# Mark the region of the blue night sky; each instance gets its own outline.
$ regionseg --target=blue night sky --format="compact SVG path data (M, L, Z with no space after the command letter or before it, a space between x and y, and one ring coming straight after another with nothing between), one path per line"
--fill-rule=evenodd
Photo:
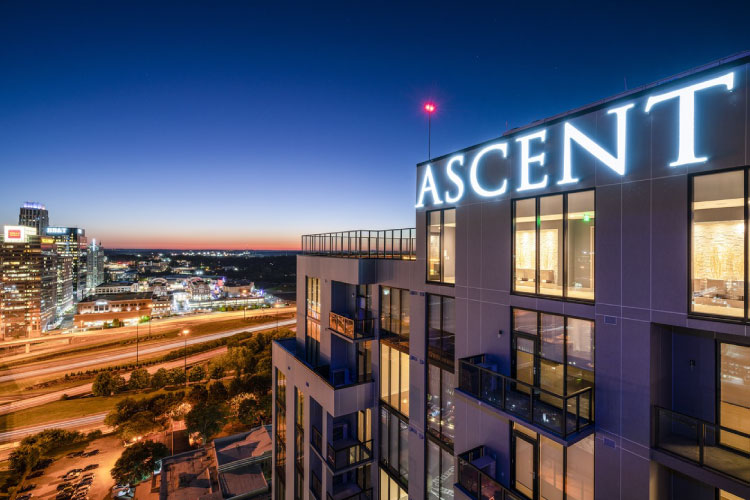
M635 87L749 48L748 2L704 2L702 6L722 5L710 11L693 9L688 2L627 4L627 11L599 3L561 2L528 4L451 2L447 4L283 2L40 2L0 1L0 223L16 223L18 206L27 199L46 203L53 224L79 226L109 247L230 248L298 248L299 234L350 229L377 229L414 226L415 164L427 158L427 123L421 106L430 97L439 105L433 120L432 152L434 157L499 135L510 128L592 102Z

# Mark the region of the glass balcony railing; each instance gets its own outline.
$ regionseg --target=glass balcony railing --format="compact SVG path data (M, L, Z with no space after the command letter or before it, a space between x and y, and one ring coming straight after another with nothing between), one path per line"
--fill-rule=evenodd
M486 363L485 354L459 359L459 390L500 410L517 417L526 422L566 439L593 425L594 387L587 387L565 396L560 395L514 378L497 373L490 364Z
M501 484L487 472L495 467L495 459L487 455L485 446L481 446L458 455L458 486L470 497L477 500L520 500L524 498L513 493Z
M357 492L351 493L348 491L351 489L355 489L355 486L350 488L344 488L340 489L338 493L336 492L332 495L331 493L327 493L326 500L373 500L373 488L361 489Z
M346 439L327 444L327 462L334 472L358 465L372 459L373 458L372 447L372 440L361 442L355 439Z
M693 462L703 467L717 471L750 484L750 435L660 407L654 407L655 447Z
M302 237L302 254L355 258L416 260L416 228L405 228L403 229L375 230L360 230L304 235Z
M322 455L322 437L320 432L317 427L311 425L311 444L318 453Z
M373 378L371 373L360 373L355 370L341 368L331 369L330 365L326 364L320 364L314 365L307 361L304 349L297 342L296 338L290 337L273 341L294 357L311 371L325 381L330 386L335 389L341 389L360 384L373 382Z
M357 319L353 319L345 315L333 312L329 312L329 328L353 340L359 340L372 338L374 334L374 318Z

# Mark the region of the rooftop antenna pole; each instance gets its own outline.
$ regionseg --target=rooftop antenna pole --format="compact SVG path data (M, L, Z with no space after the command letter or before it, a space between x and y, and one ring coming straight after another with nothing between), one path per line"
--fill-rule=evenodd
M428 161L432 160L431 159L431 117L433 113L434 113L436 109L436 105L432 102L428 102L424 104L424 109L427 113L428 117Z

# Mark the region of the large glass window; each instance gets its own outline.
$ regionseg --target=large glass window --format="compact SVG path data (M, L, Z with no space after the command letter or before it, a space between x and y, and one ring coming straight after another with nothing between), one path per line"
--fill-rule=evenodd
M454 494L453 485L455 481L455 466L453 454L451 449L442 446L428 438L427 441L426 486L427 492L426 496L428 500L450 500L454 498Z
M514 261L513 290L520 293L536 294L582 300L594 300L594 222L595 216L594 191L583 191L514 201L513 257Z
M306 356L307 361L314 366L319 365L320 349L320 324L314 320L308 318L306 321L306 334L305 338Z
M276 478L275 489L276 493L275 498L280 499L284 498L283 494L285 490L286 466L286 377L282 372L276 369L276 391L277 397L274 405L275 409L275 422L276 426L275 431L275 456Z
M447 297L436 295L428 295L428 353L430 358L438 360L448 364L453 365L454 361L455 345L455 298Z
M408 500L408 492L382 468L380 468L380 500Z
M410 295L409 290L383 286L381 290L380 303L381 301L381 309L380 324L381 334L390 335L397 337L394 341L408 343L410 328Z
M304 437L304 393L295 387L295 471L294 494L296 500L301 500L304 496L304 446L305 442Z
M692 277L691 281L692 291L691 312L743 318L745 314L745 261L746 257L745 244L745 170L693 177L691 261Z
M408 353L399 350L385 343L380 343L380 356L381 354L380 367L381 372L380 381L380 386L381 400L405 416L409 417L409 357Z
M455 378L453 373L435 364L428 363L428 388L426 413L428 432L445 443L452 444L455 436L455 411L454 396Z
M456 234L456 208L432 211L427 213L427 281L451 284L455 284L455 256Z
M307 316L316 319L320 320L320 282L319 278L311 277L307 276L306 279L306 308Z
M719 422L722 428L730 429L719 434L721 443L746 453L750 454L750 438L745 437L750 434L750 347L726 343L720 343L720 409ZM732 433L732 429L743 434Z
M573 445L565 447L515 422L513 428L512 450L515 466L512 470L511 487L530 498L536 498L539 491L539 498L554 500L592 500L594 491L594 436L590 435Z
M380 457L381 465L389 470L389 472L397 478L405 488L408 483L408 421L404 419L385 406L381 406L380 425Z

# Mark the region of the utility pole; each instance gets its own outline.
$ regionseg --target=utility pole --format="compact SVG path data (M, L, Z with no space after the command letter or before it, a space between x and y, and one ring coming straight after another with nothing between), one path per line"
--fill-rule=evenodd
M436 105L432 102L428 102L424 105L424 109L427 113L428 117L428 161L431 160L431 118L432 114L436 111Z

